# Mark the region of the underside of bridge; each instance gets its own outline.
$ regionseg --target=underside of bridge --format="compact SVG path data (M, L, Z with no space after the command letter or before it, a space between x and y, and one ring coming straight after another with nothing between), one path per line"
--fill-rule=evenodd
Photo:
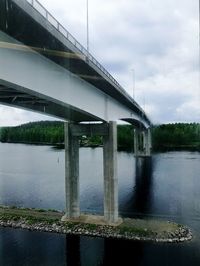
M135 156L150 156L151 150L151 137L149 128L151 123L143 110L121 87L101 65L90 55L86 55L77 48L70 39L70 33L67 38L61 32L64 28L59 24L54 25L50 23L49 18L55 23L55 19L40 6L37 1L15 0L0 0L0 102L6 105L25 109L56 117L71 122L65 122L65 175L66 197L66 213L62 220L80 217L79 186L79 137L83 135L99 135L103 137L104 179L104 218L110 224L118 223L118 190L117 167L117 135L116 120L120 119L133 125L135 129ZM37 3L44 13L42 16L30 3ZM99 124L84 124L79 122L92 122L90 121L103 122Z
M59 102L55 103L55 99L48 98L45 96L37 94L39 93L34 93L29 91L25 88L19 86L6 81L0 80L0 103L8 106L20 108L30 111L38 112L45 115L49 115L61 119L79 122L84 121L98 121L99 119L92 115L85 112L79 110L69 105Z
M141 108L126 92L119 84L115 84L112 77L110 78L106 75L104 70L99 65L99 63L95 64L93 58L89 56L88 58L70 41L70 37L66 38L49 21L53 21L54 18L49 14L48 16L51 20L44 17L34 8L25 0L0 0L0 30L15 40L24 45L17 45L17 43L12 43L12 41L5 40L0 38L0 48L5 48L6 44L9 49L20 50L26 49L27 46L31 49L61 66L88 83L97 88L117 101L128 107L144 121L148 124L151 124L145 113ZM41 5L37 5L41 10ZM33 3L37 3L37 1L33 1ZM60 30L62 27L60 24Z

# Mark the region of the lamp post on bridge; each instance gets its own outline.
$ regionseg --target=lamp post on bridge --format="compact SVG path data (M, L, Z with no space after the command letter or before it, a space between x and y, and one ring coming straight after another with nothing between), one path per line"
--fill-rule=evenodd
M89 57L89 5L88 0L86 0L86 12L87 26L87 57Z
M132 96L134 100L135 98L135 71L132 67L131 72L132 70L132 83L133 81L132 86L132 91L133 89L132 93Z

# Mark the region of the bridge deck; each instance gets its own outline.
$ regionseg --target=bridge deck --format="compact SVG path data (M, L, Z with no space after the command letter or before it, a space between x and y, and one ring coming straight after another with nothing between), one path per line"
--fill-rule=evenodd
M10 49L26 49L23 47L27 46L66 69L70 70L71 73L86 81L129 108L144 120L148 124L150 124L149 119L141 108L126 92L119 84L96 60L59 22L36 0L1 0L0 5L0 30L7 34L19 42L25 45L20 47L16 45ZM5 44L0 41L0 46Z
M125 91L119 84L101 65L91 54L88 54L87 50L49 13L37 0L7 0L9 1L2 0L0 4L1 6L0 10L1 14L1 29L12 37L26 45L31 47L38 52L52 60L58 64L68 69L73 73L83 79L92 84L107 94L128 106L135 112L141 115L143 113L144 118L148 119L143 111L140 107ZM4 12L6 8L8 12Z

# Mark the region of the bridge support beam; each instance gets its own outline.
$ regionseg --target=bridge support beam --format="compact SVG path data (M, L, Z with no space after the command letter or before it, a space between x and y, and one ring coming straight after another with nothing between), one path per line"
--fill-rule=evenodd
M151 139L151 131L149 127L148 129L147 129L143 131L139 130L140 129L135 129L134 134L134 152L136 157L140 156L145 157L151 156L151 150L152 146Z
M79 218L80 214L79 182L79 138L83 135L91 136L96 135L103 136L103 144L104 182L104 219L106 223L110 224L114 224L119 222L118 211L118 189L117 166L117 127L116 122L111 121L111 122L103 124L74 124L69 122L65 122L65 183L66 205L66 214L62 217L62 221Z
M117 167L117 129L116 122L110 122L108 125L108 133L104 138L103 156L104 160L104 216L105 220L109 223L117 223L119 218L118 217L118 188Z
M151 140L151 131L149 127L144 133L144 144L145 144L144 146L145 156L151 156L152 141Z
M64 126L65 142L65 184L66 206L66 212L65 217L68 218L76 218L80 216L80 212L79 187L79 141L78 137L73 135L72 132L71 127L69 122L65 122Z
M136 157L139 155L139 133L138 129L134 129L134 153Z

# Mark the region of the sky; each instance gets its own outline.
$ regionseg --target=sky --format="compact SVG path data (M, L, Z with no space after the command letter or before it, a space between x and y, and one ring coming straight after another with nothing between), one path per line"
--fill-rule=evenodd
M89 48L91 53L113 76L122 86L144 109L154 124L181 122L200 122L200 87L199 64L199 0L125 0L88 0L89 28ZM39 0L55 18L83 45L87 46L86 0ZM51 118L39 114L0 105L0 126L16 125L31 121L40 120L46 120Z

